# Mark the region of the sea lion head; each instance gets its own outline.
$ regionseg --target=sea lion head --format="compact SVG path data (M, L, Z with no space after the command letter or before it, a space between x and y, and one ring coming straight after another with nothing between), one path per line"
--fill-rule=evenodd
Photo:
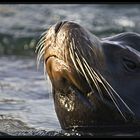
M116 64L118 58L115 58L117 50L125 50L126 46L118 42L124 38L116 39L115 41L110 38L100 39L94 35L78 24L73 22L67 21L61 21L54 25L49 28L42 37L37 46L38 55L37 58L38 63L43 55L44 65L45 71L47 72L52 84L53 90L53 95L56 113L63 129L70 129L74 127L84 128L93 127L97 125L115 125L128 123L134 121L135 114L121 96L121 94L126 95L126 91L121 87L117 86L122 79L120 78L117 79L116 72L120 77L122 76L125 78L124 72L127 66L133 69L136 66L128 60L127 61L127 57L124 57L124 70L122 69L118 72ZM131 50L136 56L137 62L139 66L140 58L138 51ZM133 90L138 90L138 82L139 78L137 78L137 83ZM116 41L118 43L113 43ZM136 69L139 71L139 68Z

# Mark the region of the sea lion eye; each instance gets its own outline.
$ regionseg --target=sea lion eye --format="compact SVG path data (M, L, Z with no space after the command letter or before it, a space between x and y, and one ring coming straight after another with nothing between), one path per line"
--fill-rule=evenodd
M123 59L125 69L131 71L129 70L134 71L137 67L137 66L135 62L131 60L124 58Z

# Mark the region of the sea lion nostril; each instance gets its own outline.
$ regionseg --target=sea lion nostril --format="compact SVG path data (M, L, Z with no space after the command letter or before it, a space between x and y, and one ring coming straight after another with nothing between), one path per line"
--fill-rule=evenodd
M58 22L55 27L55 33L57 33L61 26L63 22L61 21L62 22Z
M68 21L61 21L57 23L55 27L55 33L58 33L59 30L62 26L63 25Z

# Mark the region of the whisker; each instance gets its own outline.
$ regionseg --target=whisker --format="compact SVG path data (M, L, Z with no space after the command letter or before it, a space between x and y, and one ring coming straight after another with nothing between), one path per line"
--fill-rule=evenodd
M40 60L45 52L46 46L44 45L45 43L41 45L38 51L37 58L37 70L40 62Z
M102 92L98 83L96 80L96 78L92 71L91 70L90 66L89 66L84 58L83 59L83 60L85 64L85 68L87 69L88 73L89 74L91 79L92 79L94 84L95 84L95 86L97 89L99 93L100 98L103 100L103 97ZM97 80L98 80L98 79L97 78Z
M41 48L42 50L42 48L44 45L46 41L45 39L41 42L40 43L36 48L35 52L38 52Z
M96 78L99 82L99 78L98 76L98 80L96 76L98 75L96 74L97 75L93 74L92 70L91 72L91 69L84 57L84 54L83 56L79 49L78 47L77 50L79 53L79 55L80 53L83 61L84 61L85 65L84 65L87 71L90 76L90 77L93 81L93 82L95 85L99 93L99 95L103 101L103 99L102 92L100 88L99 89L98 81L97 83ZM88 65L88 69L87 67ZM82 63L82 62L81 61L81 63ZM94 78L94 79L93 80L93 78ZM92 89L93 89L93 88L92 87Z
M125 116L121 110L116 99L113 94L110 90L108 92L108 90L104 84L103 85L104 87L110 97L118 110L123 118L126 120L127 120Z
M126 120L126 118L122 112L119 106L119 104L116 99L114 95L113 96L113 92L118 95L119 98L121 98L109 84L109 87L111 87L111 91L110 89L108 90L102 81L102 80L95 71L91 68L90 67L87 62L84 58L84 57L81 53L77 47L77 51L80 52L78 53L82 55L82 60L83 58L85 68L87 71L89 75L93 81L93 82L97 89L102 100L103 98L101 94L102 92L100 88L97 88L99 87L98 83L99 81L100 84L101 83L105 89L115 105L118 110L124 119ZM86 74L83 67L81 63L83 62L80 62L80 58L79 57L79 61L78 63L80 67L81 68L84 75L88 83L92 90L93 90L88 78L86 75ZM122 99L120 99L130 112L133 113L132 111L126 104ZM96 78L97 80L98 81L97 83L96 80L95 81ZM91 46L90 49L92 49ZM78 56L77 53L76 55ZM95 78L95 79L94 79L94 76Z
M40 61L45 52L44 50L40 55L37 56L37 69L38 69Z
M47 75L45 62L44 60L44 73L45 81L47 81Z
M42 51L43 50L46 48L45 45L45 43L41 45L38 51L38 53L39 55Z
M35 52L37 52L37 51L40 47L40 45L46 41L45 38L47 36L45 36L41 38L38 43L37 43Z
M128 106L124 101L119 95L111 86L103 77L102 78L106 83L108 86L115 94L125 106L130 112L130 113L134 115L134 113Z
M76 49L76 47L75 42L73 37L72 39L73 47L72 48Z
M126 120L126 118L122 112L119 106L119 104L113 94L110 90L111 89L107 89L107 88L103 82L102 82L100 78L100 82L104 88L107 92L114 104L120 113L122 117ZM94 71L93 68L92 70Z
M77 57L77 59L76 59L82 71L82 72L86 79L92 91L94 92L94 91L87 76L85 72L81 62L77 54L78 53L75 53Z
M74 58L75 60L74 55L75 54L71 43L70 42L70 46L69 50L71 59L75 67L77 72L81 73L78 68L76 64Z
M91 73L90 71L89 68L86 67L86 64L87 66L89 65L87 63L83 56L82 56L82 60L84 60L84 62L86 62L84 65L89 75L90 75L90 78L92 79L94 84L94 83L99 93L99 94L102 100L103 100L103 96L101 95L101 91L97 82L96 79L94 77L96 77L90 73ZM82 71L92 91L94 92L93 88L92 87L89 81L90 81L89 78L87 77L86 72L84 71L84 67L81 64L83 63L80 61L80 58L78 57L78 54L77 53L75 53L77 55L77 58L79 58L79 62L78 62L82 70ZM74 47L72 47L76 49L77 48L77 50L80 53L79 49L76 46L74 40L73 40L73 43L74 45L73 45ZM76 64L73 64L76 65ZM82 55L82 54L81 54ZM79 62L80 62L80 63ZM77 66L76 66L77 67ZM94 79L93 78L94 78Z
M48 30L46 30L40 35L42 36L46 35L48 32Z

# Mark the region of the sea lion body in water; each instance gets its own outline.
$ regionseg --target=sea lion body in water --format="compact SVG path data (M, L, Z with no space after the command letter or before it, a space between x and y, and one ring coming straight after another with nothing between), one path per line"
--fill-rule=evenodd
M138 124L140 119L140 94L139 96L140 88L140 35L135 33L122 33L115 36L100 39L94 35L89 32L77 23L65 21L64 22L60 22L52 26L48 30L42 37L38 44L36 49L38 53L37 59L38 64L43 55L44 61L44 67L49 76L52 84L53 90L53 95L56 113L60 122L62 129L83 128L89 128L97 126L112 125L114 126L130 124Z

